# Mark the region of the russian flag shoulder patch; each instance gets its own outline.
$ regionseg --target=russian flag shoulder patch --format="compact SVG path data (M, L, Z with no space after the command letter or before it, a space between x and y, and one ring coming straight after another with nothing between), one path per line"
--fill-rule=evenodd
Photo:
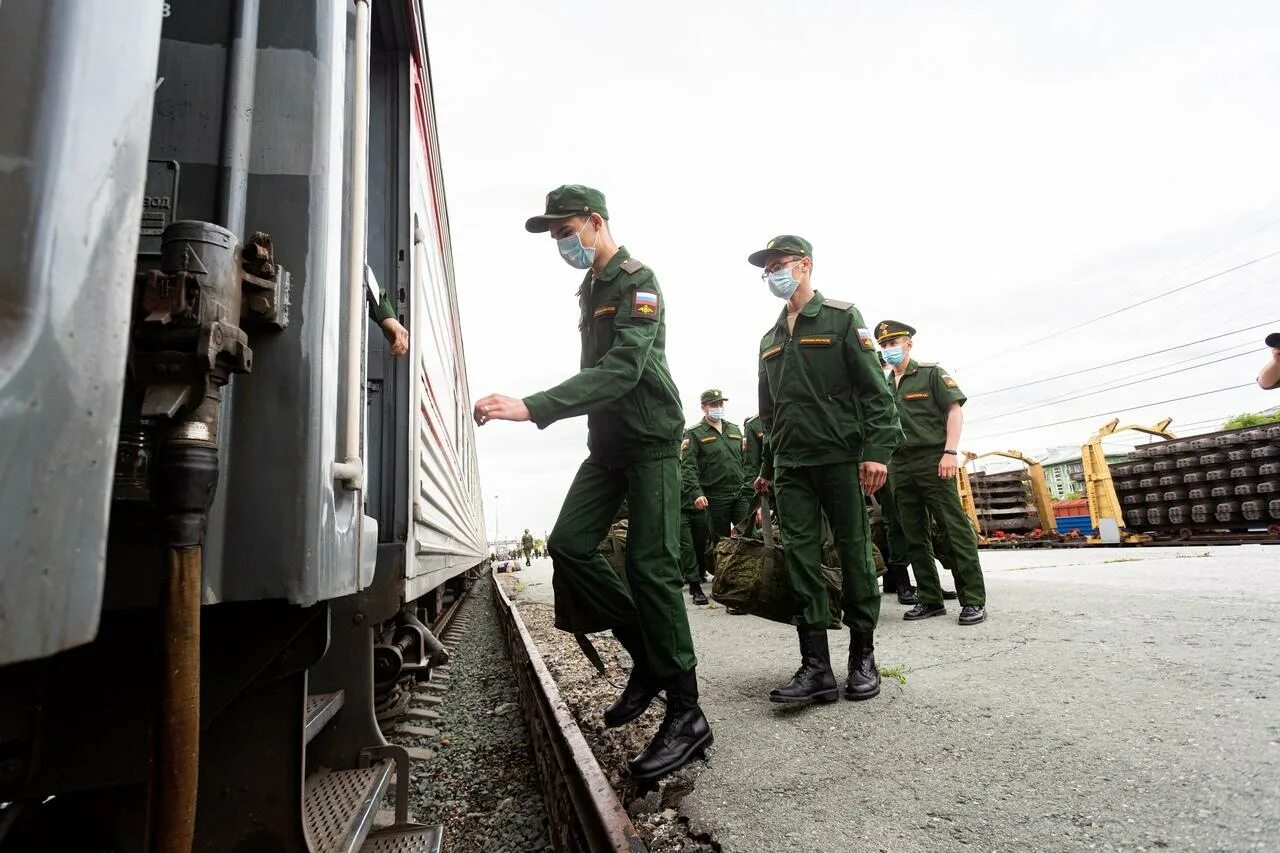
M657 292L644 290L636 290L633 297L632 310L632 317L639 319L645 319L655 321L659 318L660 308L660 299Z

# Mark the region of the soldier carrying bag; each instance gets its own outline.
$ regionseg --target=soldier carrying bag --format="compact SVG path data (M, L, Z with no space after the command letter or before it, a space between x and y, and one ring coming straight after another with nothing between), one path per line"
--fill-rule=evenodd
M758 505L762 511L760 530L764 541L743 537L721 539L715 546L715 570L711 595L717 602L759 617L786 624L793 624L797 608L787 582L783 548L775 542L770 515L769 497L762 493L752 502L751 513ZM840 629L842 580L840 570L823 565L822 570L829 596L833 629ZM751 514L735 527L740 530L750 529Z

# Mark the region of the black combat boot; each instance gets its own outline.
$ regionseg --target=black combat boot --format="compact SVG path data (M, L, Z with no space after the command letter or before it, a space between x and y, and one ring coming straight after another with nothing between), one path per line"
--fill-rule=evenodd
M714 741L709 724L698 705L698 692L695 668L680 675L666 686L667 700L666 714L653 740L629 765L633 779L639 783L651 782L682 767L695 757L705 757L705 750Z
M880 693L881 681L874 655L873 633L862 633L851 629L851 636L848 663L848 674L844 694L847 699L857 701L873 698Z
M636 626L614 629L615 636L632 657L633 667L625 687L619 698L606 709L603 716L606 727L618 727L634 720L644 713L662 688L648 669L642 634Z
M826 629L808 630L800 628L798 634L802 660L801 665L787 685L772 690L769 695L770 702L779 703L804 704L815 701L824 702L838 701L839 693L831 666Z
M700 583L694 582L689 583L689 591L691 595L693 604L699 606L709 604L708 599L701 587Z
M914 605L919 603L918 593L915 587L908 585L900 585L897 590L897 599L899 604L904 605Z

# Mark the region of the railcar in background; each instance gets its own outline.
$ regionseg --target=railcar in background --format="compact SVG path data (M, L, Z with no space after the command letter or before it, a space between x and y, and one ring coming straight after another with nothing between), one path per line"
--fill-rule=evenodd
M439 832L405 822L372 832L373 812L397 774L399 806L407 796L407 758L383 739L377 726L378 687L429 668L437 646L428 626L459 594L487 553L421 0L170 0L166 2L78 3L8 0L0 5L0 77L12 85L0 126L0 491L0 850L431 850ZM410 334L410 353L395 359L368 313L380 286Z

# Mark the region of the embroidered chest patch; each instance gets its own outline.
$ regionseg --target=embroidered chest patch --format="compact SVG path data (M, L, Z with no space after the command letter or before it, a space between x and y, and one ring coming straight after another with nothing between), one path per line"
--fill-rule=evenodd
M783 346L779 344L769 348L762 352L761 357L764 360L768 360L775 357L781 353L783 349Z
M699 439L700 443L708 443L716 441L718 438L718 436L706 436Z
M594 319L606 316L611 316L617 313L618 308L616 304L607 304L596 309L593 314Z
M832 345L834 338L827 336L807 336L798 338L798 343L802 346L810 346L827 347Z
M928 392L912 392L904 395L906 400L929 399L930 395Z
M659 315L659 297L656 292L637 290L633 295L632 316L643 319L657 320Z

